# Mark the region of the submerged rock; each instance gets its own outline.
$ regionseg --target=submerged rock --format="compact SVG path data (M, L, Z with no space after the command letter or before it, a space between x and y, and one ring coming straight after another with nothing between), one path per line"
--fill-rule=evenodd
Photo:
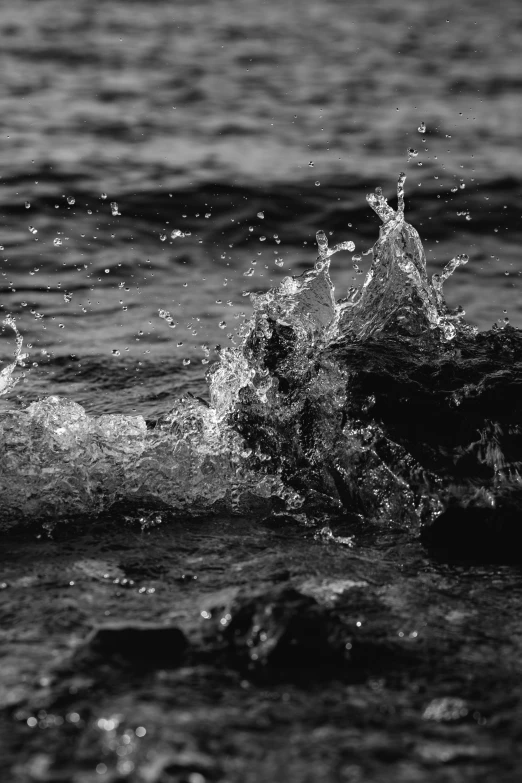
M441 276L428 280L424 253L417 231L403 220L402 180L399 184L399 210L395 214L379 193L367 198L383 221L380 238L373 249L374 261L362 289L349 300L334 306L324 290L333 290L328 274L326 238L318 239L321 254L316 269L255 300L255 320L241 352L251 372L229 413L229 423L302 495L305 507L322 496L334 499L346 509L380 524L405 526L413 530L432 523L448 506L480 506L491 511L502 497L518 498L511 488L521 486L522 460L522 335L510 327L476 335L476 330L461 321L462 311L449 312L442 297L442 282L466 257L454 258ZM296 318L305 308L307 319Z
M79 664L98 659L104 662L117 661L138 666L142 668L172 668L180 665L186 652L188 644L184 634L177 626L158 625L143 623L118 623L114 624L105 624L94 629L76 653L75 660Z
M291 671L293 677L298 677L306 670L314 669L315 676L321 677L321 667L341 666L348 659L351 646L348 630L332 611L323 607L315 600L289 587L273 589L250 597L239 597L228 613L218 619L217 628L221 633L228 660L252 670L274 669Z

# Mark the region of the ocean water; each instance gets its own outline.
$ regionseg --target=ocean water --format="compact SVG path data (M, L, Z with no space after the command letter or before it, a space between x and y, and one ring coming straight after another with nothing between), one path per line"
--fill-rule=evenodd
M339 2L288 4L265 2L184 3L58 3L45 0L2 9L0 23L3 70L0 125L1 313L14 317L27 353L23 378L2 400L3 411L20 409L51 394L82 405L88 415L123 414L153 421L171 411L175 400L187 393L209 400L206 372L223 348L241 345L240 327L252 316L251 293L265 292L312 267L317 256L316 231L325 230L331 243L352 240L356 250L332 256L330 272L338 299L363 282L372 258L364 254L377 240L379 222L364 197L378 185L392 198L399 170L407 172L407 220L420 231L430 276L459 254L469 254L469 263L459 267L444 291L449 307L463 306L467 322L481 330L520 323L520 130L522 119L519 70L522 18L516 2L502 2L502 13L493 16L488 4L476 1L459 10L451 4L389 2L344 4ZM14 330L4 327L0 348L6 364L15 350Z
M15 317L30 349L29 373L11 401L55 392L72 398L95 412L140 412L150 416L167 409L172 395L190 389L204 393L202 344L225 344L251 306L243 291L264 290L312 265L316 256L315 233L320 228L365 250L375 239L377 224L363 197L378 184L391 194L399 171L408 171L408 216L425 242L429 269L436 271L457 253L469 253L471 262L457 274L447 295L452 305L461 304L472 322L484 330L507 313L514 325L520 324L519 246L520 242L520 53L522 21L518 3L503 1L498 14L477 0L458 10L453 3L345 3L205 2L160 2L62 3L45 0L2 8L0 19L2 61L0 137L1 308ZM353 283L354 272L348 256L337 256L331 272L339 296ZM8 359L13 335L2 334L1 357ZM173 313L175 330L158 317L159 308ZM192 232L190 237L160 240L175 229ZM120 215L112 216L110 202L118 202ZM407 163L409 147L419 152ZM256 260L253 276L243 276ZM425 135L416 130L425 121Z
M452 2L211 0L21 0L0 6L0 727L0 777L13 783L123 781L134 783L265 783L269 781L348 783L488 783L521 781L522 645L520 572L522 491L521 92L522 11L518 0Z

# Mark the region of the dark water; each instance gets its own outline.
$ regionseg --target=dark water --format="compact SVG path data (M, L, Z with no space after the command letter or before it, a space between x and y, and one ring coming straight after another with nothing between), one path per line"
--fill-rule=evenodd
M267 288L313 264L315 232L321 228L342 239L354 239L358 252L374 243L377 225L363 198L378 183L391 195L399 170L408 171L408 218L425 240L429 269L434 272L457 253L468 252L472 261L456 275L447 293L451 305L462 304L472 322L485 329L507 312L513 324L520 324L519 256L520 228L520 67L521 16L517 2L503 2L497 15L487 3L473 2L458 10L453 3L352 3L219 3L22 3L1 12L2 81L0 214L2 221L2 309L13 314L31 348L31 372L17 391L24 399L55 392L87 405L89 411L155 413L168 409L172 394L190 388L204 392L201 344L225 344L251 306L241 292ZM354 282L350 257L337 256L331 271L339 296ZM160 308L170 311L178 325L172 330L157 316ZM191 232L190 238L160 241L174 229ZM2 355L9 356L9 334L2 338ZM121 215L112 217L110 202L117 201ZM420 152L406 164L409 146ZM428 125L425 135L416 131L421 121ZM256 260L253 277L243 276Z
M273 782L519 781L520 777L520 530L522 446L521 164L520 142L522 13L517 2L357 2L58 2L22 2L0 11L0 170L1 315L13 315L29 356L15 386L0 398L0 521L7 534L0 555L0 639L4 645L0 694L1 769L13 783L119 781L138 783ZM406 171L406 215L389 213L377 185L394 206L398 172ZM16 347L9 323L0 335L1 385ZM465 252L443 290L430 277ZM327 259L327 243L356 243Z

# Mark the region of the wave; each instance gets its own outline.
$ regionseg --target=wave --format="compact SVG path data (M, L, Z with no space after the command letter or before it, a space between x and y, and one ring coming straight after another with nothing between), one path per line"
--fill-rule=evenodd
M49 525L124 507L132 517L148 509L195 515L226 511L230 513L352 514L380 525L400 525L417 532L455 509L517 508L522 490L522 407L518 395L522 380L522 338L508 323L483 334L465 322L463 309L449 310L443 297L443 283L468 257L461 254L450 261L441 274L428 279L424 250L417 230L404 219L404 174L398 184L398 208L393 211L379 188L366 199L381 220L380 236L370 251L373 260L363 284L350 290L346 298L336 301L328 267L334 252L355 250L351 241L330 248L324 231L317 232L319 255L315 267L263 294L252 295L255 316L244 326L240 345L223 349L208 375L210 403L188 395L153 423L139 416L110 414L91 418L79 404L54 396L31 404L24 410L7 410L0 416L0 522L3 529L40 520ZM16 368L24 363L21 338L17 331L16 357L0 374L0 393L14 388ZM10 317L3 323L17 329Z

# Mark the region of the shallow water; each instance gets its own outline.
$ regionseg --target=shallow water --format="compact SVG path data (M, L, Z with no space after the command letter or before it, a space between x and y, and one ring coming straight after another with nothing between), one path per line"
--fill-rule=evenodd
M520 517L522 344L518 329L522 324L520 289L520 55L522 19L517 2L428 3L256 2L23 2L0 11L0 220L0 315L13 314L29 355L16 386L0 399L3 542L0 564L0 609L3 664L0 682L0 768L15 783L107 780L158 783L313 781L500 781L520 780ZM315 269L317 242L354 241L356 250L331 256L329 270L338 298L367 278L372 255L351 261L377 242L380 222L364 198L380 184L394 209L397 174L407 171L406 216L425 246L429 278L417 275L402 228L385 252L386 281L368 288L358 307L335 310L325 270ZM428 279L463 252L470 261L455 270L440 302ZM0 331L0 369L13 359L14 331ZM268 291L246 336L237 332L254 312L248 293ZM465 322L487 332L476 337L449 316L459 304L466 310ZM273 293L285 275L303 276ZM221 354L210 388L204 376Z

